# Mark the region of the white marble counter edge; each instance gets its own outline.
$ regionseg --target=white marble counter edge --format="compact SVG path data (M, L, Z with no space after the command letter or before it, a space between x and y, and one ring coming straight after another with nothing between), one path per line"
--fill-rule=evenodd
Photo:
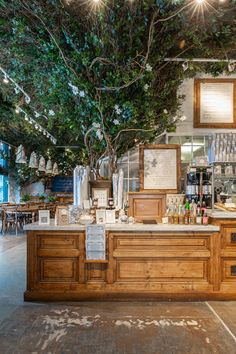
M211 225L203 226L205 225L180 225L158 224L135 224L106 224L106 231L125 231L129 232L136 231L153 231L153 232L157 231L170 232L168 231L179 232L183 231L190 232L210 232L208 231L217 232L220 230L219 226ZM61 225L56 225L52 220L50 225L38 225L38 223L29 224L24 226L24 230L29 231L38 231L61 231L66 230L77 231L75 230L81 231L85 230L85 226L77 224Z
M224 218L236 219L236 212L224 211L210 211L209 210L208 215L211 217L215 219L226 219Z

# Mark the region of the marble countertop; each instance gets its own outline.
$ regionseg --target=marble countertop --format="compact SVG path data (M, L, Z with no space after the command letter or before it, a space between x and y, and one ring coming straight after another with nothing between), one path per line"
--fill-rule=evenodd
M153 232L157 231L166 232L183 232L181 231L188 232L215 232L219 231L219 227L214 225L206 225L208 226L200 225L186 225L152 224L146 224L137 223L133 224L106 224L106 231L122 231L133 232L137 231L144 232ZM85 230L85 226L77 224L61 225L55 225L55 221L51 220L51 225L38 225L38 223L28 224L24 226L24 230L28 231L32 231L36 230L41 231L61 231L65 230L72 231L81 231Z
M216 210L212 210L214 211L208 211L208 215L213 218L216 219L222 219L220 218L225 219L229 218L232 219L236 219L236 212L224 211Z

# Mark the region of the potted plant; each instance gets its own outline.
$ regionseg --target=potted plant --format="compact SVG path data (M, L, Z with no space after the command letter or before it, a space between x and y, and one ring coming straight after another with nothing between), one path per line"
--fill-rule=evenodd
M21 202L24 203L26 203L30 201L31 200L31 196L28 194L24 194L21 198Z
M45 201L46 197L44 194L42 194L39 196L39 200L43 202Z

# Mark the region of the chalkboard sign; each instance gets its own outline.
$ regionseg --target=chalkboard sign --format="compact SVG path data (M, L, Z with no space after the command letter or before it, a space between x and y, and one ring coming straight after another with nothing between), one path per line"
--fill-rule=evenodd
M55 176L52 180L52 192L60 192L73 193L73 177L71 176Z

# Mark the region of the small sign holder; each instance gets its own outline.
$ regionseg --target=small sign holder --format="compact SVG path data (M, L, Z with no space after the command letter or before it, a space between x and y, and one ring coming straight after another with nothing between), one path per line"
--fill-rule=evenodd
M85 241L86 255L85 263L108 263L108 261L106 258L106 236L105 225L87 225L86 228L86 237Z

